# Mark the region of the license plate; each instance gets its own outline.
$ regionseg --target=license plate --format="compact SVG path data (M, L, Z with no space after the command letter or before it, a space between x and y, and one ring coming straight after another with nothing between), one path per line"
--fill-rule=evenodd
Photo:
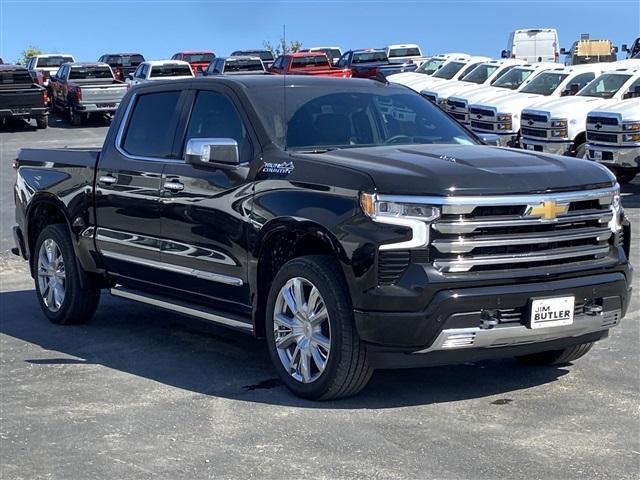
M533 152L534 148L534 145L527 144L525 145L527 150L532 150Z
M535 329L571 325L573 321L575 301L575 297L571 296L567 297L560 297L537 299L532 299L531 305L530 324L530 328Z
M594 160L602 160L603 156L602 151L593 151L593 156Z

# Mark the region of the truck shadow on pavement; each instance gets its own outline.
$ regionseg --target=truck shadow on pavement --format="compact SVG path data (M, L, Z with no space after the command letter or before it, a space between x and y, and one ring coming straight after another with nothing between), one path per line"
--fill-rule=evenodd
M334 402L313 402L298 398L289 392L276 377L264 343L250 336L218 327L158 309L117 299L105 294L95 317L87 326L58 326L49 323L40 311L33 290L0 293L0 332L15 339L40 346L43 350L20 346L18 352L6 352L15 342L8 338L4 343L5 356L17 357L12 368L21 369L21 360L41 369L37 375L52 375L51 382L63 381L60 368L45 370L52 365L64 365L63 370L81 368L87 364L96 364L175 387L207 395L244 401L308 408L353 409L390 408L448 402L502 395L551 382L568 373L568 369L559 367L531 368L520 365L513 360L487 361L464 365L375 372L370 384L358 396ZM105 381L118 381L108 378L109 370L105 370ZM77 389L92 388L79 383Z

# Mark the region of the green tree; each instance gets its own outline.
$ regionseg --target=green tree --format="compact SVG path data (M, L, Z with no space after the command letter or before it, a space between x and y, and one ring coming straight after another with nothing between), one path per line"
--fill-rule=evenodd
M278 42L275 45L268 41L264 41L263 44L264 48L269 51L275 56L292 52L297 52L301 50L302 46L302 42L295 40L288 43L286 41L284 38L280 38Z
M42 54L42 51L37 47L33 46L29 46L21 52L21 56L20 58L16 63L20 64L21 65L26 65L29 59L34 56Z

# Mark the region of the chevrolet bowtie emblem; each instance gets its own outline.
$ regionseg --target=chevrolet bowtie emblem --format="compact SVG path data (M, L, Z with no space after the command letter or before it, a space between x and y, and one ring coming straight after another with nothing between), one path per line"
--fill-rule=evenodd
M538 205L529 205L525 213L525 216L536 217L549 221L556 219L558 215L562 215L567 213L569 208L569 204L558 204L554 201L545 201Z
M600 129L602 128L602 125L599 123L598 122L595 126L595 128L599 130Z
M530 126L534 124L534 121L533 120L529 120L527 123L529 124L527 125L531 125Z

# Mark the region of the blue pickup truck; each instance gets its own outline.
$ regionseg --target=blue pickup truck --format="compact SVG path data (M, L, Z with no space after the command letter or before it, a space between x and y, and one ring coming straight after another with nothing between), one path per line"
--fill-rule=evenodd
M390 62L384 49L363 49L359 50L351 50L344 53L335 66L345 70L350 70L352 78L370 78L382 75L385 77L392 74L415 71L418 65L410 62L401 64Z

